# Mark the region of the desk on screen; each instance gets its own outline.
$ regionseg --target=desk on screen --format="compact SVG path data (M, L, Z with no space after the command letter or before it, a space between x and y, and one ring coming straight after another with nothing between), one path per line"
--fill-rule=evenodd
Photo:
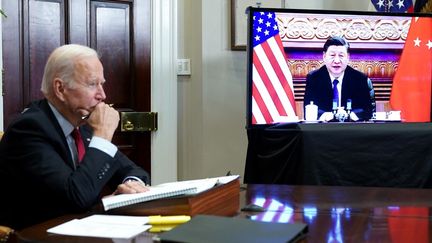
M345 123L292 124L277 125L265 128L261 127L252 128L247 131L249 140L244 183L315 185L366 186L389 187L411 187L428 188L432 187L432 181L430 177L432 173L432 124L428 123Z

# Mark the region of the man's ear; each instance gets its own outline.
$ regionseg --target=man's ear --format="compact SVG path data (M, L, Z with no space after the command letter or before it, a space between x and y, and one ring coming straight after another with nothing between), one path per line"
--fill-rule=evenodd
M65 85L61 79L57 78L53 80L53 88L54 94L59 100L64 101L64 99Z

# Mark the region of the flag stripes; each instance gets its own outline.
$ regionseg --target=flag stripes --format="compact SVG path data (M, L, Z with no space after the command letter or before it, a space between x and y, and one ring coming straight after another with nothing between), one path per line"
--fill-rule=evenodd
M275 18L274 13L265 13L261 12L254 15L254 32L252 37L254 42L253 52L252 77L252 124L269 124L281 121L283 117L296 117L295 104L295 99L293 89L293 80L286 59L285 54Z

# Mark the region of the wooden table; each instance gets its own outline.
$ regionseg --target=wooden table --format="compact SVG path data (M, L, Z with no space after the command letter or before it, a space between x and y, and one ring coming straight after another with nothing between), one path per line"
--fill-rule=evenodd
M432 189L415 189L359 187L302 186L276 185L243 185L240 195L240 202L241 208L251 203L264 207L266 212L252 212L240 211L236 217L245 217L254 220L277 222L285 223L300 222L308 224L309 232L305 241L310 242L428 242L432 240L431 219ZM16 236L19 240L29 242L33 241L44 242L100 242L113 242L112 239L77 237L50 234L46 233L47 229L70 219L84 217L88 215L67 215L19 231ZM129 241L134 242L153 242L153 234L144 233Z

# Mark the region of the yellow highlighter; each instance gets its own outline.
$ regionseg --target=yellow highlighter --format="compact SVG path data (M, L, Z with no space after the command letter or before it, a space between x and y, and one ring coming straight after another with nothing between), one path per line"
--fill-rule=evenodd
M162 232L167 231L168 231L181 224L158 224L156 225L152 225L152 226L149 230L149 232L154 233Z
M162 216L159 215L155 216L149 216L149 220L148 224L155 225L160 225L169 224L173 225L185 223L191 219L191 217L186 215L168 216Z

